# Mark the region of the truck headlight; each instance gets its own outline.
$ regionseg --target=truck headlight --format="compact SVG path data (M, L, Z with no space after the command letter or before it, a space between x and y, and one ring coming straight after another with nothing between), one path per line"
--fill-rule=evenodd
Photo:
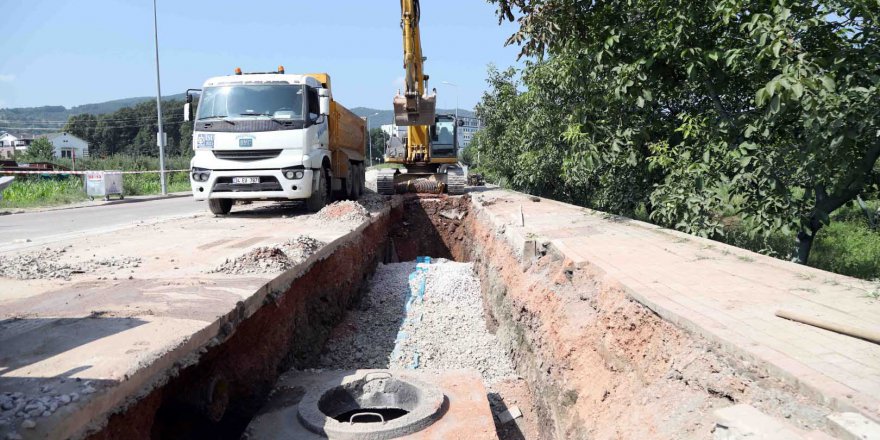
M207 169L193 167L191 171L191 175L193 180L199 182L207 182L210 176L211 170Z
M304 169L283 169L282 172L285 178L292 180L298 180L304 177Z

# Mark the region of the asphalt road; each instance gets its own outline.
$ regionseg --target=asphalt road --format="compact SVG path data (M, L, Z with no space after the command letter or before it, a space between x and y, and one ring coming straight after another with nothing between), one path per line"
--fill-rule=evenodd
M207 203L196 202L189 196L163 199L141 200L122 200L101 205L6 215L0 216L0 252L23 248L68 238L83 234L98 234L131 226L141 221L151 223L172 218L208 212Z

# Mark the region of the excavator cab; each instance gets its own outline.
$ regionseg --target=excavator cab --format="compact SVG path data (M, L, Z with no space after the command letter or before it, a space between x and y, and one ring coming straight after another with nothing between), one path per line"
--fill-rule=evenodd
M436 115L435 122L430 128L431 146L431 157L436 158L454 158L457 154L456 148L458 135L457 134L457 125L454 116L448 115Z

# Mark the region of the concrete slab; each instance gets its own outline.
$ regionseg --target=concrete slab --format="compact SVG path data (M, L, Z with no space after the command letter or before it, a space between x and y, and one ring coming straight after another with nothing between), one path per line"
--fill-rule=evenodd
M858 413L846 412L844 413L837 413L831 414L827 417L831 423L832 429L839 437L848 440L857 440L880 439L880 425L866 418Z
M731 440L764 439L784 440L831 439L819 432L809 433L798 429L782 421L769 417L750 405L739 404L717 410L714 413L717 419L717 426L713 436L714 440Z
M423 430L397 438L416 440L445 440L449 439L486 440L497 439L492 415L480 375L474 371L448 371L433 373L406 370L390 372L394 377L414 379L438 386L446 397L447 407L441 418ZM244 437L251 440L285 438L306 440L328 438L316 434L305 428L299 419L299 404L304 394L327 383L339 383L380 370L358 370L354 371L323 371L313 372L289 371L282 376L277 383L269 402L247 428Z
M875 421L880 421L880 345L775 317L777 309L784 308L833 317L868 329L880 323L880 302L867 294L877 287L868 282L782 261L723 244L640 222L545 199L538 203L524 194L490 188L473 196L473 204L509 242L513 252L522 257L522 249L535 246L569 261L576 267L588 267L605 278L604 282L621 286L631 298L647 306L663 318L718 345L731 355L759 365L818 401L842 411L856 411Z
M230 315L242 320L261 308L269 295L285 291L299 275L361 232L370 222L357 225L320 221L300 211L265 203L235 208L233 216L217 217L204 214L152 224L136 225L96 236L92 235L18 250L14 253L57 251L61 262L82 262L124 257L139 258L139 264L122 266L97 264L87 273L73 273L68 279L28 280L0 278L0 438L19 435L25 438L76 438L101 427L109 415L125 408L168 380L181 369L196 362L203 351L228 336L224 324ZM255 247L280 244L302 233L327 244L314 255L288 271L241 276L210 272L219 265Z

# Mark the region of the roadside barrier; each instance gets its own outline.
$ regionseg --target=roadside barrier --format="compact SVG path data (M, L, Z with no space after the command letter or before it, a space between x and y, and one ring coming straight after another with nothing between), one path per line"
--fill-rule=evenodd
M24 171L4 170L0 170L0 175L25 174L56 175L86 175L99 173L108 174L149 174L153 173L158 174L160 170L134 171L96 171L92 170L80 171ZM166 170L165 173L178 172L187 172L191 170L187 169L177 169L175 170Z

